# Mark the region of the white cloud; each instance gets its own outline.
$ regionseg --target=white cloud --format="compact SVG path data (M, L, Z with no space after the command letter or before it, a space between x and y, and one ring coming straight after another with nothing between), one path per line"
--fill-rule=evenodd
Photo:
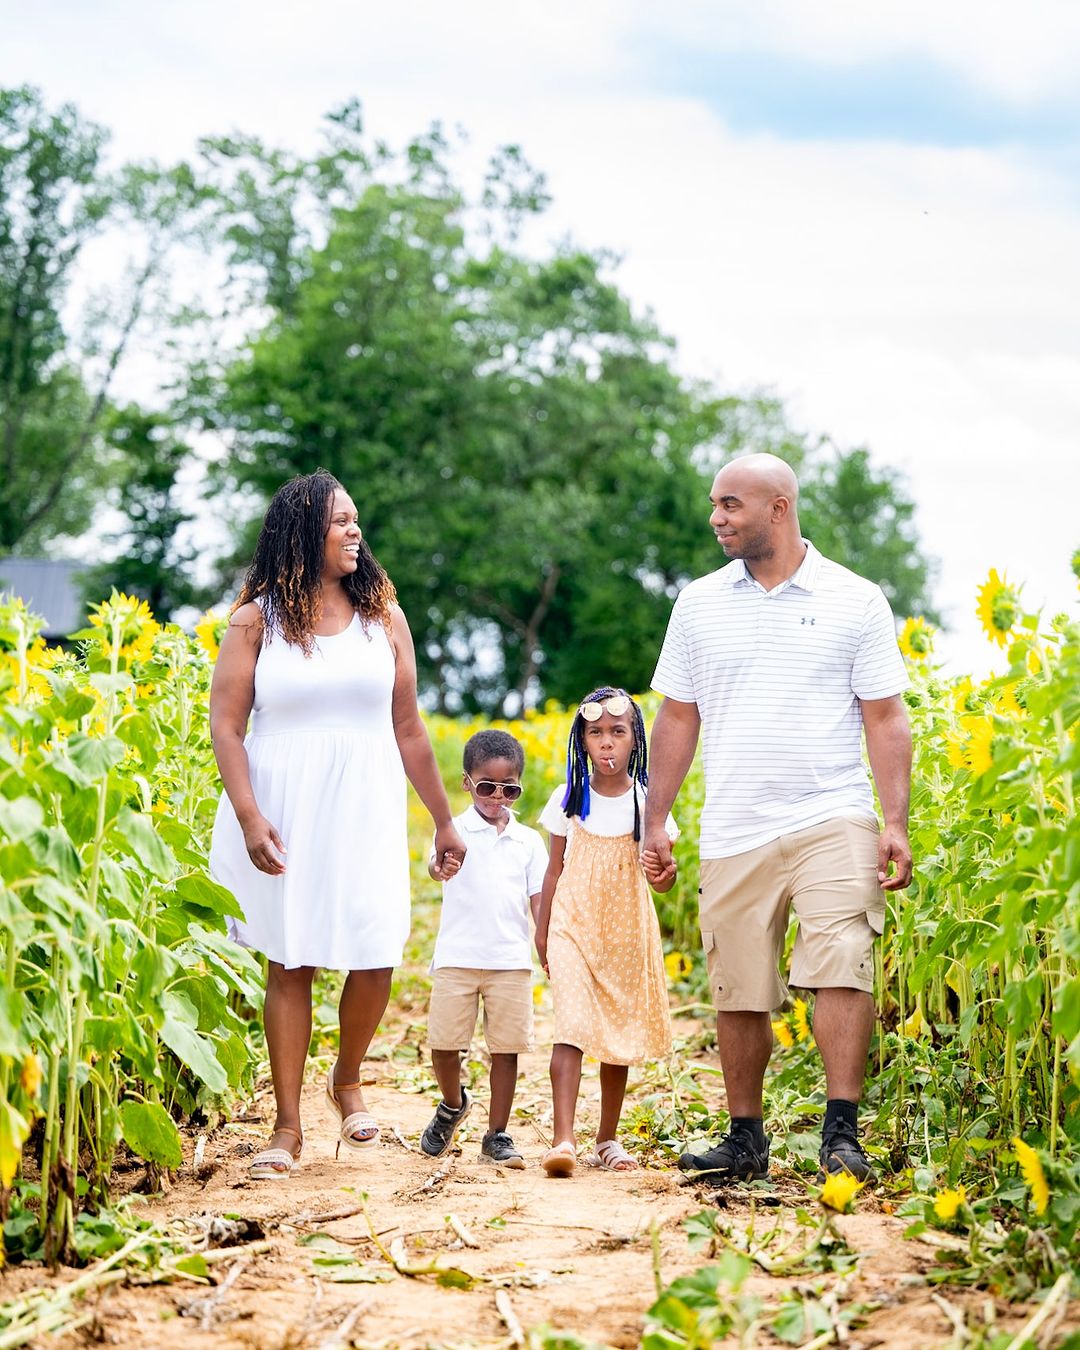
M592 247L609 245L625 255L619 282L679 340L683 365L738 389L767 384L786 397L803 426L870 449L910 477L926 549L942 558L939 599L958 629L948 644L960 662L983 668L994 655L975 635L974 590L991 565L1028 584L1027 597L1059 608L1076 596L1067 561L1080 539L1073 517L1080 481L1080 390L1075 300L1080 242L1080 207L1069 184L1019 152L735 136L703 102L639 90L630 73L649 66L642 36L657 11L643 3L554 4L541 10L476 3L463 10L423 4L389 10L348 4L211 6L76 7L63 28L28 21L4 43L0 80L37 79L52 99L71 98L116 129L119 154L188 154L197 134L236 128L309 146L320 113L352 93L361 95L372 132L398 143L436 118L471 131L475 161L499 142L517 141L549 176L556 203L530 241L537 247L568 232ZM1047 1L1014 13L996 5L908 3L806 5L795 0L719 5L682 1L662 11L665 41L761 46L818 60L858 61L910 51L932 55L985 87L1019 100L1065 87L1061 72L1080 55L1080 16Z

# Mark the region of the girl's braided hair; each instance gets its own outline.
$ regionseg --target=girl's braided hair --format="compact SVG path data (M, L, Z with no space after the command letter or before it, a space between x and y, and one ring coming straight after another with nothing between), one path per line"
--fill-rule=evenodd
M276 632L310 656L314 645L314 631L320 611L320 581L324 559L324 548L334 493L343 486L327 470L319 469L311 474L294 477L277 490L268 507L253 557L234 608L261 598L266 642ZM341 585L356 611L366 620L377 620L389 627L396 590L364 539L360 540L356 571L342 578Z
M589 760L585 746L584 731L586 723L578 708L569 733L567 753L567 789L561 804L563 812L569 817L575 816L584 821L589 814L590 802ZM638 788L647 789L648 780L647 763L647 744L643 715L637 703L621 688L603 686L588 694L582 701L582 705L601 701L620 695L628 698L634 744L628 763L627 769L634 785L634 840L639 841L641 837L640 805Z

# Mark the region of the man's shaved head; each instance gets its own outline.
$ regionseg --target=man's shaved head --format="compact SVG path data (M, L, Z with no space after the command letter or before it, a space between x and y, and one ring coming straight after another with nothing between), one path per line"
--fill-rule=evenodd
M743 482L759 494L773 496L782 496L788 499L793 508L796 504L799 490L798 481L793 470L785 461L770 453L752 453L734 459L722 468L715 479L719 485L722 479L725 486L736 481Z

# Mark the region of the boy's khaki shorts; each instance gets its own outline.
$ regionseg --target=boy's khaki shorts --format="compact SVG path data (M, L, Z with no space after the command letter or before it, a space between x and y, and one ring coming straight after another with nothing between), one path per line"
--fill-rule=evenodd
M787 931L789 907L793 907L799 924L791 965L791 984L804 989L851 988L873 993L873 939L884 930L885 900L877 879L879 827L876 820L838 818L779 838L742 855L701 861L700 923L714 1005L718 1011L772 1011L782 1006L790 994L778 970Z
M431 1050L467 1051L475 1033L479 999L483 998L483 1032L488 1051L493 1054L516 1054L530 1052L533 1047L532 970L494 970L440 966L434 973L429 1009L428 1042Z

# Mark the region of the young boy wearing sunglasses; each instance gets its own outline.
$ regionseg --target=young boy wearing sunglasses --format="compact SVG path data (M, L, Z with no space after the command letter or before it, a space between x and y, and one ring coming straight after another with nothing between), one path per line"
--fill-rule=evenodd
M517 1056L532 1049L532 973L529 913L536 917L548 856L540 833L518 822L509 806L520 797L525 754L519 742L505 731L487 730L473 734L463 749L463 784L473 804L453 822L468 846L464 863L449 857L440 872L432 855L428 873L443 883L443 904L432 964L433 978L428 1031L432 1066L443 1097L421 1138L422 1151L434 1158L445 1153L472 1106L472 1097L461 1082L461 1062L475 1031L479 1003L482 998L484 1035L490 1058L488 1129L481 1144L481 1159L518 1170L526 1165L507 1130L517 1077Z

